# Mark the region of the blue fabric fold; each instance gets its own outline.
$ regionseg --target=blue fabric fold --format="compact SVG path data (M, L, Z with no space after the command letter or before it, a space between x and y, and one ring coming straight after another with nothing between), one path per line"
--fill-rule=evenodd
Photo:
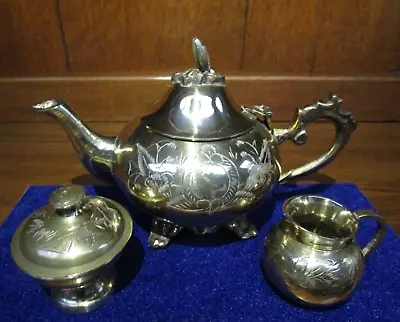
M46 204L50 194L58 186L32 186L28 188L0 229L0 320L5 321L162 321L373 321L400 321L400 243L399 238L389 225L383 244L366 260L364 276L350 299L338 307L327 309L309 309L292 304L276 294L264 277L261 265L264 238L271 227L282 218L282 202L290 196L301 194L315 194L328 197L352 209L374 209L367 199L353 183L338 183L330 185L319 184L281 185L274 194L274 198L261 204L252 211L251 217L260 229L259 236L245 241L239 240L231 233L222 229L213 235L197 236L190 232L183 232L173 240L166 250L156 250L149 248L147 244L149 219L139 209L129 203L116 188L107 186L85 186L87 193L101 195L115 200L126 206L135 219L134 234L117 265L118 275L117 292L104 306L90 313L76 316L62 312L53 303L43 288L35 281L18 269L10 255L10 244L13 233L24 218L36 209ZM377 224L371 220L362 220L356 237L362 246L373 236Z

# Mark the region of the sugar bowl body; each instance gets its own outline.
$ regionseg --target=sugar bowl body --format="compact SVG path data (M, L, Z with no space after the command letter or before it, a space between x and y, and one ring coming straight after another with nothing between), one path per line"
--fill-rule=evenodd
M54 190L49 199L49 204L40 208L26 218L19 226L14 234L11 245L13 259L20 269L36 280L50 291L50 295L59 307L66 311L73 313L82 313L91 311L99 307L114 292L116 275L114 265L132 233L132 220L127 211L119 204L109 199L97 196L86 196L84 189L79 186L67 186Z
M325 307L342 303L350 297L363 275L365 258L379 245L385 235L385 223L381 216L370 210L362 210L351 212L341 205L327 198L315 196L297 196L287 200L283 206L285 218L274 227L268 234L264 242L263 268L270 283L285 297L306 306ZM361 250L354 237L358 229L360 218L371 218L376 220L378 224L376 234L370 242Z

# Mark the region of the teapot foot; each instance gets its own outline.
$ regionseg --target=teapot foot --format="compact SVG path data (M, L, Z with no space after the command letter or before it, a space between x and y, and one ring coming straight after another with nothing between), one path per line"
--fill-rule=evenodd
M171 239L175 236L181 231L183 227L176 224L168 220L161 218L155 218L152 223L152 229L148 241L149 247L154 248L165 248L169 243Z
M256 228L253 224L248 221L246 215L226 223L224 225L226 228L236 234L239 238L244 239L248 239L257 236L258 232Z
M155 218L152 223L152 228L148 239L148 243L149 247L156 249L162 248L166 248L170 242L172 238L176 236L181 230L182 232L183 227L168 220L163 218ZM258 232L256 228L253 224L248 221L246 216L242 216L242 217L226 223L222 225L235 234L241 239L248 239L257 236ZM190 227L190 230L199 235L204 235L213 233L217 231L221 226L212 226L210 227Z

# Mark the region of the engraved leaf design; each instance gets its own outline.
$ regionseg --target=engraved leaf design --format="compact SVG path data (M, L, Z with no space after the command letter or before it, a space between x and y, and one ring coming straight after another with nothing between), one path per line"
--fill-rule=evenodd
M44 225L44 221L43 220L38 218L34 218L30 224L29 227L28 233L36 232L38 230Z
M236 195L238 197L250 198L254 198L256 197L255 194L252 193L248 191L241 190L237 192Z
M87 225L85 225L80 228L79 232L76 237L78 242L84 245L91 247L93 246L96 240L96 238L92 231L88 230L86 226Z
M33 235L34 238L36 238L36 241L44 240L48 241L52 239L53 237L57 235L57 231L43 228L38 229Z
M257 190L262 188L268 177L268 173L271 169L271 156L268 142L255 140L250 141L238 140L228 147L228 151L220 150L219 146L211 144L204 144L200 145L196 155L186 156L175 142L163 140L146 147L142 146L137 142L137 159L132 161L129 166L129 187L138 190L150 187L165 196L168 205L177 208L198 210L199 208L213 212L222 207L239 202L244 199L254 198Z
M140 173L142 176L146 176L149 172L149 168L148 164L151 163L155 163L155 160L147 150L148 149L146 149L138 143L137 142L138 158L138 165Z
M311 259L308 257L293 259L294 271L300 273L303 278L304 282L307 284L314 280L327 285L330 286L336 281L338 277L336 273L342 269L343 265L343 261L338 262L330 259L324 260Z
M269 164L271 161L270 151L268 147L268 143L267 140L264 139L262 145L262 147L260 153L260 162L264 163L268 162Z
M156 148L156 154L155 161L157 164L160 163L162 164L163 163L168 160L169 160L170 157L168 155L166 159L165 159L160 162L159 159L161 151L166 148L169 148L173 150L176 150L177 147L175 143L174 142L166 141L160 141L162 142L158 142L155 144ZM150 154L147 149L146 151L149 156ZM153 162L154 164L154 161Z
M45 225L44 219L45 215L43 212L39 212L34 214L28 228L27 234L32 234L32 237L37 241L35 242L44 241L48 241L52 239L57 235L57 231L55 230L49 229L44 227Z

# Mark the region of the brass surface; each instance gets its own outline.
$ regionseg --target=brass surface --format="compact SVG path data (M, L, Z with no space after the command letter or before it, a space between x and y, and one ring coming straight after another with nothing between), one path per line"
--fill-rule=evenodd
M284 219L273 227L265 238L263 260L263 268L270 283L285 297L306 306L325 307L341 303L350 297L363 275L365 258L379 245L385 234L386 229L385 222L380 215L368 210L361 210L352 212L334 201L323 197L306 195L291 197L283 204ZM375 219L378 225L376 234L367 245L361 250L355 239L359 224L359 220L366 217Z
M52 193L49 199L49 204L40 208L26 218L18 227L13 237L11 245L11 252L14 260L20 269L48 288L52 289L51 295L64 297L61 307L68 310L79 312L84 305L84 311L96 308L112 290L113 278L111 273L114 264L132 234L132 220L128 212L119 204L109 199L97 196L86 196L85 192L82 187L73 185L59 188ZM60 304L61 298L55 298L56 302Z

